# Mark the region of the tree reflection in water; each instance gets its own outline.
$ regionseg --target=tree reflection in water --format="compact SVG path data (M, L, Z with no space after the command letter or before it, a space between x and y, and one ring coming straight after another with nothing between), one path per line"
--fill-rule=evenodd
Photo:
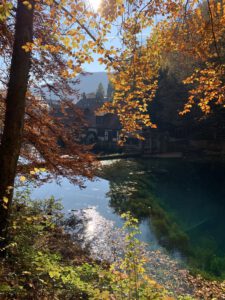
M129 211L140 220L148 219L160 244L170 251L178 250L185 256L188 263L192 269L199 271L208 276L225 278L225 241L223 233L225 229L225 219L223 218L225 211L225 186L222 184L225 180L225 164L220 162L213 161L193 162L182 160L159 160L154 159L145 161L143 160L120 160L110 165L106 165L101 171L100 176L110 181L110 191L108 194L110 201L110 206L119 214L123 212Z

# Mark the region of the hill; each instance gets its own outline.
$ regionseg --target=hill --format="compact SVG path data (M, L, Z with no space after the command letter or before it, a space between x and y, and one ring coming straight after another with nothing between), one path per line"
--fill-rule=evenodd
M75 88L79 93L81 95L85 92L86 94L91 93L95 93L97 90L99 83L102 83L106 94L107 90L108 84L108 76L106 72L96 72L94 73L88 73L84 75L80 75L75 79L79 79L79 84L75 84L71 82L71 85L75 85L72 87ZM47 102L51 103L59 101L59 96L58 96L52 92L48 92L50 91L44 86L42 88L42 92L44 92L47 97ZM74 96L70 96L66 95L66 97L70 98L74 103L78 102L79 98L75 95Z
M76 86L79 90L80 94L84 93L85 91L86 95L88 93L96 92L98 87L99 83L102 83L106 94L107 90L108 84L108 76L106 72L96 72L94 73L90 73L86 75L79 75L78 78L80 80L80 84Z

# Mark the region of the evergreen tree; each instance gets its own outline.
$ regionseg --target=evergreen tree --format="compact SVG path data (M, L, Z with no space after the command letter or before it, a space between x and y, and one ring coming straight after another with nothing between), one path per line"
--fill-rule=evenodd
M113 100L112 99L114 91L114 89L113 85L111 81L109 81L107 91L107 97L109 100Z
M83 100L86 100L87 99L86 94L87 93L83 92L82 97Z
M99 83L98 90L97 88L96 95L96 99L100 101L104 99L105 93L104 88L102 83Z

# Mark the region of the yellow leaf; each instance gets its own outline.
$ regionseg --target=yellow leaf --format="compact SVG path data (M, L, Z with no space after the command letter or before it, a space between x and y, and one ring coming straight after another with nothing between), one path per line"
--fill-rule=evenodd
M20 181L23 182L27 179L26 178L25 176L20 176Z
M7 197L3 197L3 202L7 204L9 200Z
M32 6L29 1L23 1L23 3L26 7L27 6L28 9L32 9Z

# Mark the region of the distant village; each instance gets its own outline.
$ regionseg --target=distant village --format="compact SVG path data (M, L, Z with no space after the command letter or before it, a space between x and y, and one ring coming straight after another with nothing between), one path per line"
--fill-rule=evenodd
M118 118L115 114L100 112L100 108L107 102L112 101L113 93L113 88L110 82L108 82L106 92L102 83L100 82L95 92L85 93L86 92L81 93L78 101L73 103L82 111L85 121L85 127L80 137L82 143L89 145L93 145L93 150L97 152L109 153L120 152L139 152L144 144L138 140L131 137L127 140L126 144L122 147L118 145L119 138L119 134L121 129L121 125ZM49 103L52 107L57 106L57 102L52 101Z
M85 144L89 145L93 145L93 150L98 153L130 153L139 155L162 156L172 156L177 157L189 155L225 155L225 143L222 137L218 139L216 144L214 141L214 132L210 132L207 125L204 125L204 120L201 122L193 122L193 118L182 118L178 119L178 113L174 110L175 117L166 120L164 110L165 112L168 106L157 107L156 112L154 110L154 104L151 108L151 113L153 118L157 125L159 125L157 129L144 128L142 133L145 138L144 142L130 136L123 146L118 146L119 136L121 125L117 116L113 114L101 112L100 109L106 102L112 101L113 93L113 87L109 81L103 77L96 78L94 74L93 76L86 76L85 84L81 85L81 93L78 101L72 101L83 113L85 121L85 126L80 136L80 141ZM165 95L159 95L155 102L157 106L164 99L176 98L176 95L168 95L169 88ZM57 106L57 101L50 101L49 106ZM202 138L203 133L207 133L206 137ZM201 133L200 137L197 136L197 133Z
M81 142L88 145L93 145L93 151L104 154L111 153L121 153L135 155L156 155L169 152L175 152L177 148L176 144L178 140L171 140L169 137L168 132L161 132L160 130L148 128L143 129L142 133L145 137L144 141L131 137L127 138L126 143L122 146L118 145L120 131L122 127L117 116L114 114L101 112L100 108L107 102L112 101L113 93L113 87L109 81L106 93L102 83L100 82L97 88L96 92L87 93L83 92L81 95L79 100L75 104L83 113L86 125L80 137Z
M102 83L99 83L96 93L83 93L81 98L76 105L83 111L84 117L87 124L86 132L83 134L82 139L86 144L94 144L96 150L100 150L111 151L119 150L118 147L119 147L117 143L119 139L119 131L121 130L121 126L118 117L114 114L99 112L99 109L103 106L105 102L111 101L113 91L112 87L109 82L106 96Z

